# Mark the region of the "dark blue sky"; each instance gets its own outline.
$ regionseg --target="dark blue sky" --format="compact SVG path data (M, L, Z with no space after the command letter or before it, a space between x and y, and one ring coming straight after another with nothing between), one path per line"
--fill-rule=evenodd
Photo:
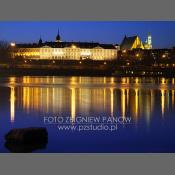
M118 21L108 22L72 22L67 21L55 22L54 21L48 22L41 22L0 22L0 40L5 40L11 42L11 41L20 42L37 42L41 34L43 41L49 41L54 40L57 33L58 27L59 27L61 38L64 41L90 41L106 43L120 44L125 34L129 36L134 35L139 35L144 42L149 31L152 35L153 45L154 48L162 48L175 46L175 21L163 22L164 21L154 22L150 22L146 21L140 22L126 22L128 21L122 22Z

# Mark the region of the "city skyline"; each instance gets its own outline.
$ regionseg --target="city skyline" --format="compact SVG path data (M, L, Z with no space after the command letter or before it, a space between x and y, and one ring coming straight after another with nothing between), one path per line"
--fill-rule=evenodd
M125 35L129 36L138 35L141 39L144 43L149 32L151 33L153 42L153 48L170 48L175 46L175 22L173 21L141 21L127 21L119 22L115 21L109 22L101 22L103 21L95 22L89 22L77 21L71 22L67 21L55 22L57 21L47 22L41 22L37 21L35 22L0 22L0 40L4 40L8 42L27 43L34 42L38 42L41 35L43 41L54 41L59 28L60 35L62 40L63 41L97 42L102 43L121 44L122 41Z

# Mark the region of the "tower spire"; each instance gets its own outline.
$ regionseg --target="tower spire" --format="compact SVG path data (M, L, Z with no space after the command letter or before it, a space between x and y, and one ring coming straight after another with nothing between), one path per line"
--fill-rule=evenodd
M58 32L56 38L56 42L61 42L61 37L60 36L59 29L58 27Z
M40 38L38 44L42 44L42 39L40 34Z

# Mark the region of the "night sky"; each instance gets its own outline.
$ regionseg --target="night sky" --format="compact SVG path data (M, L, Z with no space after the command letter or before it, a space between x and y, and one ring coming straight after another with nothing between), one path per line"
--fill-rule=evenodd
M150 22L146 21L140 22L136 22L132 21L128 22L127 21L123 22L118 21L108 22L80 22L76 21L56 22L53 21L49 22L10 22L0 22L0 40L4 40L10 42L14 41L18 43L33 42L38 42L40 35L44 41L54 41L57 34L58 28L59 28L62 41L79 41L109 43L116 44L120 44L122 40L125 35L130 36L135 35L139 35L144 42L149 32L150 32L152 36L153 46L155 48L170 48L175 45L175 21L173 22L169 21L165 22L161 21L157 22Z

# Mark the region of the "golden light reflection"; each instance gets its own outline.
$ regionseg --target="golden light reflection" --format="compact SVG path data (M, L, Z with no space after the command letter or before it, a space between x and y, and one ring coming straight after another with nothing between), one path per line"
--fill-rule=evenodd
M175 90L172 90L172 108L174 108L174 102Z
M162 116L164 116L165 108L165 90L161 90L161 106Z
M106 84L106 77L103 78L103 83Z
M77 83L76 81L76 77L71 77L70 82L71 85L73 85Z
M125 96L126 96L125 93L125 89L121 89L121 114L124 119L125 117L125 111L126 113L125 109L126 111L126 107Z
M151 96L151 112L154 108L154 91L152 89L150 93L152 94L150 94Z
M49 101L50 103L49 96L49 88L46 88L46 110L48 114L49 110Z
M103 91L104 95L103 93L103 107L105 111L106 108L106 88L104 88Z
M135 89L135 115L137 120L138 116L138 108L139 102L138 97L139 99L138 90L139 89Z
M114 77L111 77L110 81L112 85L113 83L114 85Z
M135 84L138 84L139 83L139 79L137 77L135 80Z
M16 78L14 77L10 77L9 79L9 83L11 86L15 86L14 85L16 81Z
M162 85L166 84L166 82L165 78L162 78L161 80L161 84L164 84Z
M75 119L76 113L76 102L75 95L76 97L75 92L75 88L71 88L71 118L74 119Z
M82 77L79 77L79 82L81 85L82 81Z
M15 88L14 87L10 87L10 119L12 123L14 122L15 118Z
M161 112L163 117L169 102L174 108L174 89L168 90L168 86L161 86L163 81L165 84L166 79L162 81L160 85L160 89L150 89L137 87L134 89L127 86L130 80L129 78L122 78L120 82L127 85L125 86L119 84L114 89L113 85L107 87L102 84L108 84L114 83L115 78L101 77L102 78L76 77L69 77L65 80L61 77L57 78L49 77L44 78L42 77L24 77L20 80L23 84L26 83L30 84L30 86L22 86L14 87L14 83L18 80L12 77L9 81L11 85L10 88L10 116L13 123L15 116L15 97L16 99L16 106L22 108L25 112L36 111L45 113L64 114L66 112L71 115L72 118L76 118L76 114L90 115L92 113L98 114L105 113L109 115L114 116L119 107L121 108L119 116L125 117L127 112L137 120L139 116L145 116L148 123L154 110L154 104L158 103L161 108ZM100 82L102 85L102 87L88 86ZM133 82L138 83L137 77ZM50 86L51 83L56 84L56 86ZM76 86L80 84L80 82L83 86ZM159 92L159 96L156 95L158 91ZM166 93L169 91L172 93Z
M129 105L129 89L126 89L126 93L127 105L127 109Z
M110 104L111 108L111 115L113 118L114 112L114 89L112 88L110 88L110 102L111 106Z
M123 77L121 80L122 84L126 84L127 80L127 78Z

